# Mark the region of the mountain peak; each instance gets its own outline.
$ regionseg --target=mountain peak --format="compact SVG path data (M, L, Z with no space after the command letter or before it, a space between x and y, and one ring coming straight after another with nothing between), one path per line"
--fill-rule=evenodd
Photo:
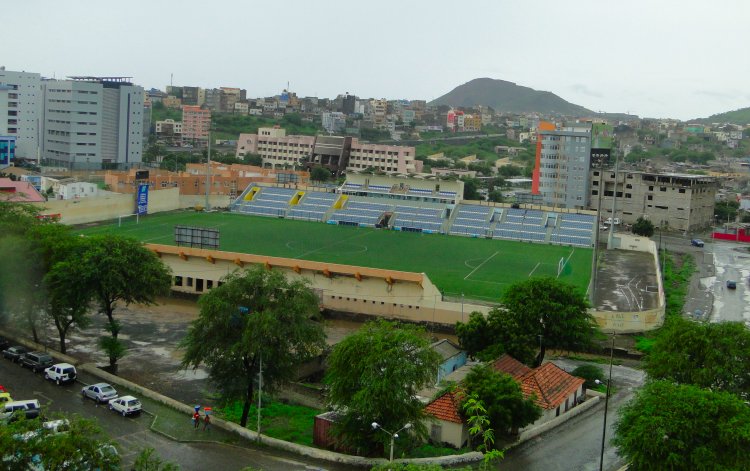
M461 85L430 103L437 105L446 105L454 107L472 107L480 105L489 106L498 111L517 113L534 112L549 114L553 113L576 116L593 114L589 109L568 102L553 93L545 91L539 91L503 80L485 77L473 79Z

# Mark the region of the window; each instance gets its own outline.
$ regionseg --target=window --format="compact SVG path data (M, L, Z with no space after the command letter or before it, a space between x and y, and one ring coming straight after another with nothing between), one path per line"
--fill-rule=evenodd
M188 277L187 280L187 285L188 287L192 287L193 285L193 279L192 277Z
M647 198L647 200L652 201L653 199L653 195L648 195Z
M175 286L183 286L183 277L181 276L175 276L174 281Z

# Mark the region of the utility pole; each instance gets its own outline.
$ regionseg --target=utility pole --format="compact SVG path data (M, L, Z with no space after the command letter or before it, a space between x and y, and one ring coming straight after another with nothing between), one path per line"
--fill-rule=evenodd
M609 377L607 383L605 399L605 404L604 419L602 437L600 457L600 471L603 471L603 463L606 440L605 441L606 431L607 417L608 405L608 401L610 394L610 390L612 377L613 354L615 339L615 331L612 334L612 341L610 354Z
M257 419L257 428L256 426L257 434L257 440L259 444L261 440L261 411L262 389L262 354L259 354L259 379L258 396Z
M616 205L618 176L619 166L619 155L616 159L615 170L614 186L613 191L612 214L612 219L609 230L607 249L610 250L612 249L613 237L615 226Z

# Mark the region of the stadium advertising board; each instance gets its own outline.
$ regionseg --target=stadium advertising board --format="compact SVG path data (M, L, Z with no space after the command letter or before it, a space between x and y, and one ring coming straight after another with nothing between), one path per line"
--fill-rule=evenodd
M174 228L175 245L212 249L219 249L219 229L197 227L177 225Z
M139 184L136 196L136 214L141 215L147 214L148 206L148 184Z

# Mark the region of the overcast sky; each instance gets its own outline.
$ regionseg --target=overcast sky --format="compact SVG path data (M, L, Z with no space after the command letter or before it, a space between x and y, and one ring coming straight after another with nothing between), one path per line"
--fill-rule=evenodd
M571 102L595 111L628 112L647 117L671 117L685 120L750 106L750 0L633 0L519 1L301 0L174 0L103 0L16 0L3 11L1 64L9 70L26 70L60 78L71 75L132 76L139 85L164 89L174 73L173 84L208 87L233 86L247 89L249 97L273 96L289 85L299 96L333 97L346 91L358 96L431 100L472 79L486 77L510 81L539 90L550 91Z

